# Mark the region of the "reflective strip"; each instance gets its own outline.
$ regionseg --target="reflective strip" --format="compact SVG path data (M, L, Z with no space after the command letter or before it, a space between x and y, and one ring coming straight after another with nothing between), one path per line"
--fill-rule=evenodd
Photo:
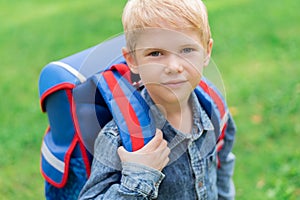
M64 169L65 165L64 162L63 162L54 156L50 151L45 143L46 142L43 142L41 152L42 150L42 153L44 157L50 165L51 165L55 168L62 173L64 173Z
M223 117L220 122L220 129L221 133L228 120L228 117L229 113L230 112L226 111Z
M57 65L65 69L75 76L76 77L78 78L81 83L85 82L86 81L86 77L83 75L78 71L69 65L65 63L58 61L53 62L49 63L52 64Z

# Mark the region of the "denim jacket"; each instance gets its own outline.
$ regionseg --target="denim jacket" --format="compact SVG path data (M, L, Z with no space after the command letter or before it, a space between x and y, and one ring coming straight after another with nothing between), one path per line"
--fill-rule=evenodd
M226 131L223 148L218 154L222 166L218 169L217 164L216 139L211 121L200 105L195 94L192 93L191 98L193 110L193 126L191 134L184 134L172 127L154 104L146 90L144 89L142 94L149 105L155 119L156 127L161 129L171 151L169 156L170 160L167 166L161 172L151 168L142 165L130 163L121 163L116 149L121 145L118 129L114 121L107 124L100 132L95 142L94 158L90 176L80 195L79 199L90 199L119 200L124 199L137 200L142 199L183 200L206 199L210 200L219 199L234 199L235 191L232 179L235 158L231 151L233 145L235 132L235 126L231 117L229 119Z

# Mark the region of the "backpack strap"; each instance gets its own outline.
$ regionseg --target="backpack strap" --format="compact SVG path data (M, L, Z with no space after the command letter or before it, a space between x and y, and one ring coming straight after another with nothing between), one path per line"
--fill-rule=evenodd
M200 103L208 115L212 122L214 127L215 134L217 141L217 152L221 151L222 147L223 147L226 128L227 126L228 116L228 112L229 114L225 101L217 88L205 78L202 78L201 82L199 84L195 90L196 93ZM218 162L218 167L220 167L221 162Z
M123 144L128 151L135 151L142 147L150 141L155 132L155 128L151 113L147 104L136 89L132 85L128 80L130 80L129 76L130 72L126 64L119 64L111 67L110 70L103 72L98 81L97 87L101 93L118 126ZM214 127L217 141L217 151L220 151L223 146L228 117L228 112L226 104L219 91L215 86L206 79L204 77L195 90L201 104L211 119Z
M123 64L118 64L120 65L115 65L109 70L104 71L98 78L97 87L102 95L117 125L120 132L121 139L125 149L129 151L135 151L139 149L149 142L153 137L156 130L154 121L149 107L145 101L141 96L137 90L132 85L128 80L130 73L127 65Z
M218 120L218 124L220 125L215 127L219 127L219 130L216 130L219 134L217 146L218 148L218 150L220 150L223 144L223 140L225 136L225 130L227 126L228 116L228 112L229 114L225 101L219 91L219 90L216 89L214 85L211 84L208 80L204 78L200 83L199 85L205 92L207 94L210 96L212 101L214 105L217 109L213 109L217 112ZM213 120L216 118L212 118Z

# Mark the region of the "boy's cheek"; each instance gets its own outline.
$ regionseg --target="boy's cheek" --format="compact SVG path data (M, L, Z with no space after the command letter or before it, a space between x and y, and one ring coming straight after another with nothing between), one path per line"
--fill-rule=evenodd
M146 77L151 76L157 76L162 73L163 73L164 67L162 64L154 63L150 63L148 64L144 64L139 66L139 72L142 77L144 75ZM154 78L156 77L152 77Z

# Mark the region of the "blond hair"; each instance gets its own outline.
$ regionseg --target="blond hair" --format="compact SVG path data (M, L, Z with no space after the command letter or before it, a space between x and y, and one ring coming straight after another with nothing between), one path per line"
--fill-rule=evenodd
M146 28L151 28L155 27L159 28L163 28L162 22L175 29L191 28L199 31L199 35L202 42L203 47L206 48L211 36L206 7L201 0L128 0L128 1L123 11L122 21L127 43L127 47L133 52L135 48L135 35L138 31L136 30L142 30Z

